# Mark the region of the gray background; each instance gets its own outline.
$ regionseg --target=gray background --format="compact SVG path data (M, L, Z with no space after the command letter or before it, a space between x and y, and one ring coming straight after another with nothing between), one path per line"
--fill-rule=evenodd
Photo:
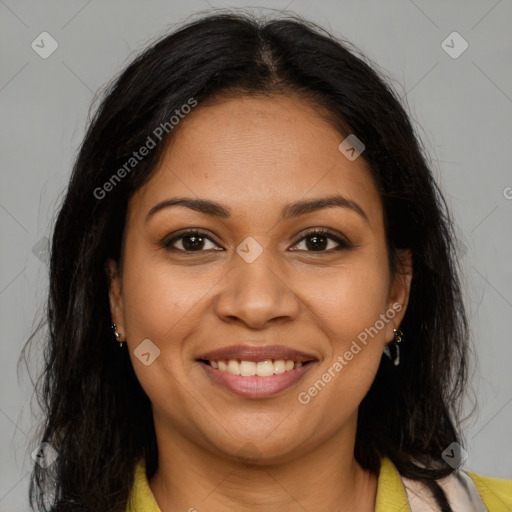
M512 285L510 224L512 205L512 80L510 65L512 61L512 4L511 0L451 1L402 0L390 1L334 1L279 0L250 5L293 10L354 43L388 74L406 103L458 223L461 240L459 246L476 356L479 361L474 373L472 393L478 397L479 409L464 426L469 454L465 468L490 476L512 478L512 399L510 321L512 314ZM31 414L31 382L24 368L17 379L16 365L22 346L32 330L35 315L41 311L47 288L46 253L32 249L50 235L51 223L70 174L71 164L83 136L89 108L96 93L147 43L195 12L214 7L245 7L244 2L196 1L38 1L0 0L0 104L1 108L0 265L0 320L2 353L0 360L0 512L28 510L26 495L34 445L27 443L37 425ZM58 48L47 60L40 57L30 45L45 30L58 42ZM456 59L449 56L440 44L455 30L470 44L467 50ZM34 371L40 355L37 349L32 355ZM461 42L447 42L457 50Z

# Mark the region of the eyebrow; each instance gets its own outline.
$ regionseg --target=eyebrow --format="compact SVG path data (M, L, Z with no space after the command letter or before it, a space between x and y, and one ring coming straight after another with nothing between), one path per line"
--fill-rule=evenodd
M341 207L351 209L357 213L369 224L369 218L364 211L357 203L352 200L340 195L334 195L326 197L307 200L301 200L287 205L282 209L281 214L284 219L294 218L326 208L335 207ZM211 200L181 197L164 200L152 207L146 216L145 223L158 212L164 209L175 206L181 206L214 217L222 218L226 219L231 217L231 209Z

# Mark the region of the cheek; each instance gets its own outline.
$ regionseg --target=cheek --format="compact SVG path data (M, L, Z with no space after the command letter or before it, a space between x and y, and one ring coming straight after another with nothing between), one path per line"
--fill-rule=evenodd
M314 302L311 307L315 311L319 329L323 330L329 341L326 356L317 369L303 384L300 390L303 394L299 398L300 403L320 413L327 408L336 413L331 415L325 426L327 430L336 428L341 418L345 418L355 411L371 386L380 363L388 325L394 317L395 310L387 311L388 277L387 266L379 263L382 259L360 258L357 262L332 275L327 288L316 290Z
M142 338L155 339L157 344L169 347L186 335L192 325L197 324L199 311L207 298L205 294L213 288L220 275L218 269L209 271L203 266L171 265L166 260L161 250L150 252L137 248L134 243L133 249L126 251L125 267L123 279L127 334L135 339Z
M308 298L308 304L315 312L319 321L323 324L335 350L342 350L360 335L372 327L386 311L389 280L387 268L379 259L355 256L350 264L345 265L330 273L327 279L316 280L316 288L310 281L304 292ZM380 321L377 327L380 333L383 329Z
M167 410L166 415L172 416L174 423L179 424L186 410L194 407L194 403L189 403L188 394L182 392L188 385L190 361L185 361L184 352L190 335L199 325L205 314L204 307L207 300L206 292L213 287L218 279L198 267L172 266L166 261L161 252L149 251L141 247L143 242L134 242L130 248L127 243L123 272L123 290L126 330L133 368L141 385L149 397L156 411ZM138 360L137 349L143 341L149 339L157 349L158 356L147 366ZM173 403L173 409L169 410L169 397L180 396L180 399ZM154 348L149 345L152 358Z

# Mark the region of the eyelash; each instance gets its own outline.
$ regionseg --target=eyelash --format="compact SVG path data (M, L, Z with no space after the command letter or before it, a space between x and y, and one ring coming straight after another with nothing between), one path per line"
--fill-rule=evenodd
M314 229L304 234L299 240L294 243L294 246L308 238L316 236L325 237L337 243L339 247L333 249L317 251L305 251L299 250L299 252L320 253L325 253L329 254L333 252L338 252L338 251L351 249L353 245L345 239L337 236L325 229ZM162 242L161 246L169 251L187 253L196 253L207 252L203 250L195 251L189 251L172 247L172 244L181 239L190 236L196 236L207 239L216 244L216 243L206 232L199 230L189 230L169 240Z

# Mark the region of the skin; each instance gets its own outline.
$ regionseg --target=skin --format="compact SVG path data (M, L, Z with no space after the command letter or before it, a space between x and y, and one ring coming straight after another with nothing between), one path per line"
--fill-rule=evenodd
M344 137L319 113L319 109L294 95L229 99L195 109L178 125L152 178L129 200L121 268L113 261L108 261L111 313L120 333L125 334L135 372L152 403L159 454L159 467L149 485L162 512L190 510L227 511L374 511L378 479L360 467L353 456L358 408L377 372L385 344L392 340L406 310L411 278L409 251L399 254L408 272L391 277L388 265L382 205L364 158L349 161L337 148ZM195 360L203 352L245 342L253 345L280 344L313 354L318 361L300 383L272 398L250 399L229 393L214 383ZM298 392L305 391L332 366L338 355L343 355L361 332L375 323L395 303L403 307L307 405L298 402ZM359 205L368 219L349 208L336 206L315 211L296 218L282 219L281 208L294 201L324 197L340 193ZM163 209L145 221L148 212L159 202L175 197L202 198L217 201L232 211L231 218L217 218L180 206ZM333 251L340 245L331 238L316 252L304 232L312 228L327 228L335 235L348 238L354 247ZM186 251L188 239L176 239L173 252L161 245L185 228L204 229L210 236L199 249ZM160 349L160 355L147 367L132 352L147 338ZM235 250L250 235L264 250L256 260L248 264Z

